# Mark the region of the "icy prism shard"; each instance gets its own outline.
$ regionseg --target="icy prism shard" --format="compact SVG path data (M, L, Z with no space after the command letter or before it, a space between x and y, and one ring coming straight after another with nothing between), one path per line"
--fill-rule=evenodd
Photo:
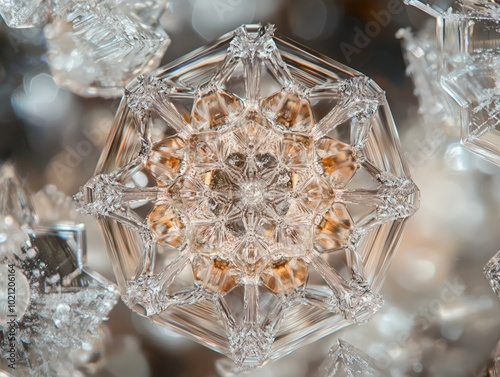
M119 285L127 304L136 311L230 357L243 368L263 364L345 326L369 320L382 304L378 293L408 217L417 210L419 193L402 158L397 133L383 92L373 81L352 69L299 48L292 42L276 37L272 26L247 25L157 71L155 76L142 76L129 85L95 175L75 197L82 211L96 216L107 242Z
M46 0L0 0L0 15L8 26L12 28L27 28L40 26L47 22L49 18L49 2Z
M83 225L64 223L44 225L39 223L31 205L31 200L10 164L0 167L0 199L3 206L0 215L1 226L9 225L9 231L0 235L12 239L3 246L9 245L9 250L0 249L0 340L0 370L12 371L17 376L77 375L72 360L77 353L89 349L100 325L117 302L119 293L114 285L85 267L85 229Z
M376 361L362 351L356 348L347 342L339 339L330 350L324 361L320 367L320 377L387 377L387 373L383 373L381 369L376 366Z
M432 0L405 0L405 2L425 11L436 18L438 55L438 77L444 89L460 107L461 142L465 148L500 166L500 78L499 74L500 68L500 3L490 0L458 0L454 1Z

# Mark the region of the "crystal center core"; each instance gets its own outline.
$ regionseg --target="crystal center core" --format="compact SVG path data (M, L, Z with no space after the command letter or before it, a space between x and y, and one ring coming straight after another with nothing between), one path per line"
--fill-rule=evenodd
M241 183L239 193L241 205L250 209L255 209L263 206L265 199L265 191L266 187L265 183L261 180L251 180L249 181L245 181Z

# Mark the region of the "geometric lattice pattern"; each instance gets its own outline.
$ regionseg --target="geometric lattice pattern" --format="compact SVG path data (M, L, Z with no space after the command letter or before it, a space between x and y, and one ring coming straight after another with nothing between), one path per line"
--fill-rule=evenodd
M138 312L233 358L242 367L260 365L346 325L368 320L381 306L379 290L407 218L418 208L418 190L412 182L400 152L396 130L383 91L368 78L340 64L309 54L290 42L274 36L273 26L246 25L150 76L141 76L127 88L95 177L91 178L75 198L84 212L95 215L107 240L117 279L127 304Z

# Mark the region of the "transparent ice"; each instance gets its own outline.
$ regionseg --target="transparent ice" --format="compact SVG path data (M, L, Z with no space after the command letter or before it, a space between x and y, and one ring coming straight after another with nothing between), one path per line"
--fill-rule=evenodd
M339 339L331 349L320 367L320 377L388 377L389 373L383 373L381 369L376 366L376 361L362 351L356 348L350 344L344 341Z
M0 286L4 288L0 293L0 308L1 356L0 367L6 370L11 346L15 349L16 376L79 375L72 362L72 352L79 350L91 350L93 338L97 337L99 326L117 302L119 294L115 286L100 276L85 267L85 226L71 223L54 223L42 224L37 221L31 205L29 195L16 175L11 165L4 165L0 170L0 175L3 181L0 187L0 197L7 197L3 204L14 214L21 207L29 214L28 221L18 225L18 231L23 232L25 237L22 243L17 242L12 244L13 252L0 254ZM7 299L7 285L12 267L15 275L15 305L11 308ZM14 317L17 322L15 340L10 343L8 336L10 328L8 324Z
M272 26L246 25L177 62L158 70L156 76L141 76L128 86L95 176L74 196L82 211L96 216L107 242L117 279L126 303L136 311L232 358L240 368L258 366L352 323L367 322L383 302L378 294L406 221L418 208L418 191L401 156L397 133L383 92L373 81L348 67L306 53L292 43L276 37Z
M406 0L406 2L427 12L437 18L438 74L442 87L461 108L460 116L461 140L464 147L478 154L484 158L498 165L500 164L500 87L498 74L500 66L500 5L497 1L477 0L435 1Z

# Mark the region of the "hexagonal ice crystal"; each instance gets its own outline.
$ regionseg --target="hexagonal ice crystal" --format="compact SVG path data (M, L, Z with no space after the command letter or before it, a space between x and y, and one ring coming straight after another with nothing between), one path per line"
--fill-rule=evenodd
M123 87L136 75L150 72L158 66L170 42L169 38L163 29L155 24L154 15L159 16L162 1L149 2L151 7L146 12L134 2L126 0L103 0L81 1L55 0L53 5L52 20L44 29L48 49L47 57L55 81L61 87L83 96L117 97L123 95Z
M272 26L246 25L149 76L140 76L127 89L96 174L75 197L82 210L96 216L107 242L119 284L128 305L138 312L228 356L243 368L267 362L351 323L367 321L382 304L378 293L406 222L418 207L418 191L401 156L397 133L383 92L373 81L348 67L305 51L289 41L274 36Z
M500 166L500 78L498 73L500 66L500 6L497 2L489 0L424 1L420 0L404 0L409 4L416 6L437 18L438 53L439 59L438 73L443 87L461 108L460 120L462 145L468 149Z

